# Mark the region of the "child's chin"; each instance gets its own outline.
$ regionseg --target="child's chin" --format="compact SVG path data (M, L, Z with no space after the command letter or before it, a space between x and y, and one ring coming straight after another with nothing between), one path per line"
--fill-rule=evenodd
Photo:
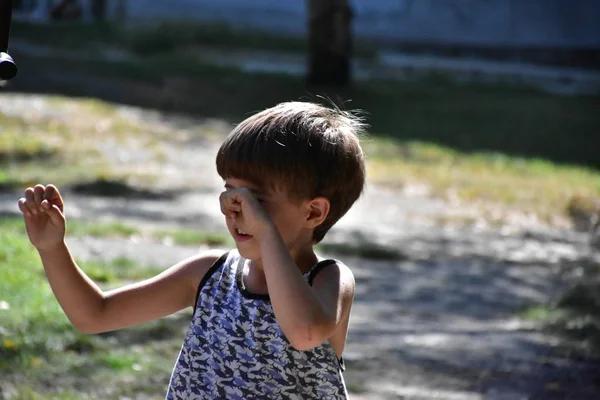
M258 251L256 251L256 249L249 248L243 244L237 243L237 248L240 255L242 257L245 259L254 261L258 260L260 255Z

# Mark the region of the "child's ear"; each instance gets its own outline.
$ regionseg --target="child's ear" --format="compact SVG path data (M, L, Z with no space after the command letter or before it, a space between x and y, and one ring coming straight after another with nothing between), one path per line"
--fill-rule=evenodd
M309 201L308 206L308 214L306 218L307 223L309 228L315 228L321 224L325 220L329 213L330 209L330 203L328 199L324 197L317 197Z

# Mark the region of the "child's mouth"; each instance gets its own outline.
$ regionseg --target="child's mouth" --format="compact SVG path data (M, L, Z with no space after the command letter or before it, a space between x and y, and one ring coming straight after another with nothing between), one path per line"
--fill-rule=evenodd
M235 229L236 236L236 240L242 241L251 239L252 237L252 235L250 235L245 232L238 229Z

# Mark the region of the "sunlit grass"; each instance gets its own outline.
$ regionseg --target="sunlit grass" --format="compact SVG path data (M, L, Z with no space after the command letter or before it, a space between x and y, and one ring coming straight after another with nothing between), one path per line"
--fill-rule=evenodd
M36 253L23 235L0 231L0 291L4 307L0 312L2 316L2 325L0 355L0 370L7 372L18 366L24 368L31 364L33 358L43 356L48 352L46 337L71 331L69 322L60 309L48 285L43 284L44 276Z
M563 165L540 159L509 156L498 153L487 153L483 152L463 153L444 147L423 143L373 139L365 143L368 159L368 176L372 181L399 187L418 183L428 185L434 195L447 196L450 189L462 201L484 201L505 205L528 212L533 212L544 218L554 215L566 215L570 200L575 196L579 196L600 199L600 172L591 168Z
M32 129L29 123L22 118L17 117L7 116L0 114L0 128L2 133L0 136L0 162L9 162L13 159L18 161L22 160L39 159L49 159L57 150L56 145L51 144L49 140L44 140L42 133L44 129Z
M128 237L132 235L137 234L141 231L137 228L120 222L108 222L86 221L77 220L71 221L69 219L68 226L68 234L74 236L80 237L82 236L105 237Z
M228 233L199 231L185 228L161 229L144 229L131 225L116 221L108 222L73 219L67 219L67 237L83 237L88 236L102 238L119 238L128 239L134 236L159 242L168 242L184 246L191 246L202 245L213 246L234 245L233 240ZM16 216L3 216L0 222L0 231L21 234L26 234L24 223L22 217ZM120 267L131 267L124 261L125 264L117 265Z
M26 235L18 230L15 223L0 225L0 374L3 378L3 390L13 398L21 399L72 398L87 398L109 386L114 394L136 393L136 388L143 392L158 393L164 392L168 378L182 340L189 313L183 318L169 318L119 332L118 335L83 335L73 328L62 311L47 282L37 253L28 241ZM80 267L102 286L132 279L139 280L153 275L159 271L159 267L141 266L129 259L117 259L103 262L94 261L80 262ZM137 388L135 381L144 381L145 388ZM62 392L68 385L70 392Z
M69 101L64 104L55 98L57 115L40 117L32 113L16 116L4 114L0 110L0 185L11 187L22 188L38 182L54 182L58 184L67 184L99 177L112 177L116 175L98 146L107 141L116 140L137 131L128 124L112 115L110 122L103 123L103 105L99 106L97 101L83 101L80 108L77 101ZM59 103L65 108L60 110Z
M163 241L171 241L177 244L184 245L192 245L205 244L211 246L221 246L223 245L234 246L235 244L229 233L205 232L188 229L175 229L165 231L161 230L153 232L151 236Z

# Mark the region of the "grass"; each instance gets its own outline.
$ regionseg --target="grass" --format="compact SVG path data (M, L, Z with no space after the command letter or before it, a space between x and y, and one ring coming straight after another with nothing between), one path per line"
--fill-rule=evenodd
M549 320L556 315L556 310L545 306L531 306L533 307L528 307L518 312L518 316L526 320L538 322L550 321Z
M7 188L27 186L40 181L52 181L61 184L66 184L93 179L99 177L116 179L121 177L115 172L99 147L108 146L112 143L120 143L125 146L140 131L139 127L132 124L119 114L115 108L101 101L89 99L72 101L56 96L48 96L45 101L52 112L36 114L31 112L14 115L0 112L0 186Z
M567 339L574 340L587 351L593 354L600 354L600 318L598 318L598 303L590 295L591 288L584 290L584 294L575 294L580 298L576 304L562 305L564 299L568 299L574 296L573 289L565 293L557 305L545 306L535 306L521 311L518 315L523 319L536 322L540 324L547 330L558 334ZM600 286L594 285L593 290L598 290ZM578 286L577 290L582 289Z
M430 187L433 194L447 196L450 190L460 199L466 201L483 201L502 204L513 208L535 213L547 220L558 214L576 214L575 208L580 209L583 214L590 214L588 202L573 202L576 198L600 199L600 173L593 168L580 166L563 165L538 158L512 157L501 153L477 152L466 154L449 148L422 142L395 143L391 141L385 144L375 141L366 145L368 155L370 146L372 156L369 162L369 177L373 180L393 186L424 183Z
M365 386L364 384L355 382L356 383L351 383L347 384L347 390L351 393L359 394L364 393L366 393L368 390Z
M551 323L550 327L560 331L569 337L583 344L590 349L600 355L600 282L598 278L600 275L600 266L596 265L596 271L595 275L589 275L589 280L579 283L562 295L562 296L555 306L560 313Z
M126 258L116 258L109 261L90 260L84 263L84 269L87 275L94 281L113 285L123 281L139 281L158 274L165 268L157 267L141 267L133 260Z
M67 234L71 236L80 237L84 236L103 237L126 237L141 232L138 228L119 222L103 222L68 219L67 224ZM22 217L15 216L3 215L0 221L0 230L13 233L25 234L24 222Z
M593 354L600 354L600 264L593 262L587 262L577 266L581 271L582 277L579 281L566 291L552 304L531 306L520 311L518 315L522 318L540 323L547 329L560 334L564 337L575 341Z
M234 246L233 240L227 233L198 231L190 229L157 229L143 230L137 227L116 221L110 222L105 222L71 219L67 219L67 236L76 237L81 237L88 236L102 238L128 238L132 236L139 236L151 240L163 242L168 241L172 243L184 246L195 246L199 245L218 246ZM2 216L0 223L0 230L17 234L25 234L25 230L23 221L21 217L13 216ZM131 265L129 260L113 260L113 266L120 268L130 268L135 269L135 265ZM98 269L102 269L103 265L98 265ZM121 278L131 279L131 277L126 277L122 276Z
M230 247L236 246L229 233L203 232L187 229L178 229L174 230L160 230L153 233L152 236L162 241L171 241L174 243L182 245L190 245L205 244L211 246L222 246L226 245Z
M3 393L19 399L54 398L116 398L138 393L164 393L169 375L181 343L189 312L181 317L165 319L116 333L85 336L74 330L60 308L47 283L36 252L29 243L25 234L17 230L14 222L6 224L4 218L0 227L0 341L0 373L3 377ZM151 276L160 270L155 267L138 265L131 260L117 259L109 262L79 262L80 266L102 286ZM61 387L69 387L69 393L60 393ZM106 388L111 388L111 394L103 392ZM136 385L137 381L144 382L143 387ZM136 345L131 345L131 337Z
M95 46L107 45L124 48L136 54L144 56L169 52L174 48L194 46L230 49L234 48L252 50L306 53L308 44L304 38L287 35L276 35L255 29L239 28L220 22L215 23L189 22L182 21L172 22L161 22L124 28L113 24L86 24L75 22L65 22L46 25L13 22L11 33L17 37L39 44L53 46L58 44L62 49L89 49ZM367 41L361 40L354 44L356 55L365 58L375 57L376 53L374 46Z
M68 234L74 236L80 237L84 236L103 237L128 237L139 233L139 229L119 222L113 222L101 223L89 221L74 221L68 220Z

